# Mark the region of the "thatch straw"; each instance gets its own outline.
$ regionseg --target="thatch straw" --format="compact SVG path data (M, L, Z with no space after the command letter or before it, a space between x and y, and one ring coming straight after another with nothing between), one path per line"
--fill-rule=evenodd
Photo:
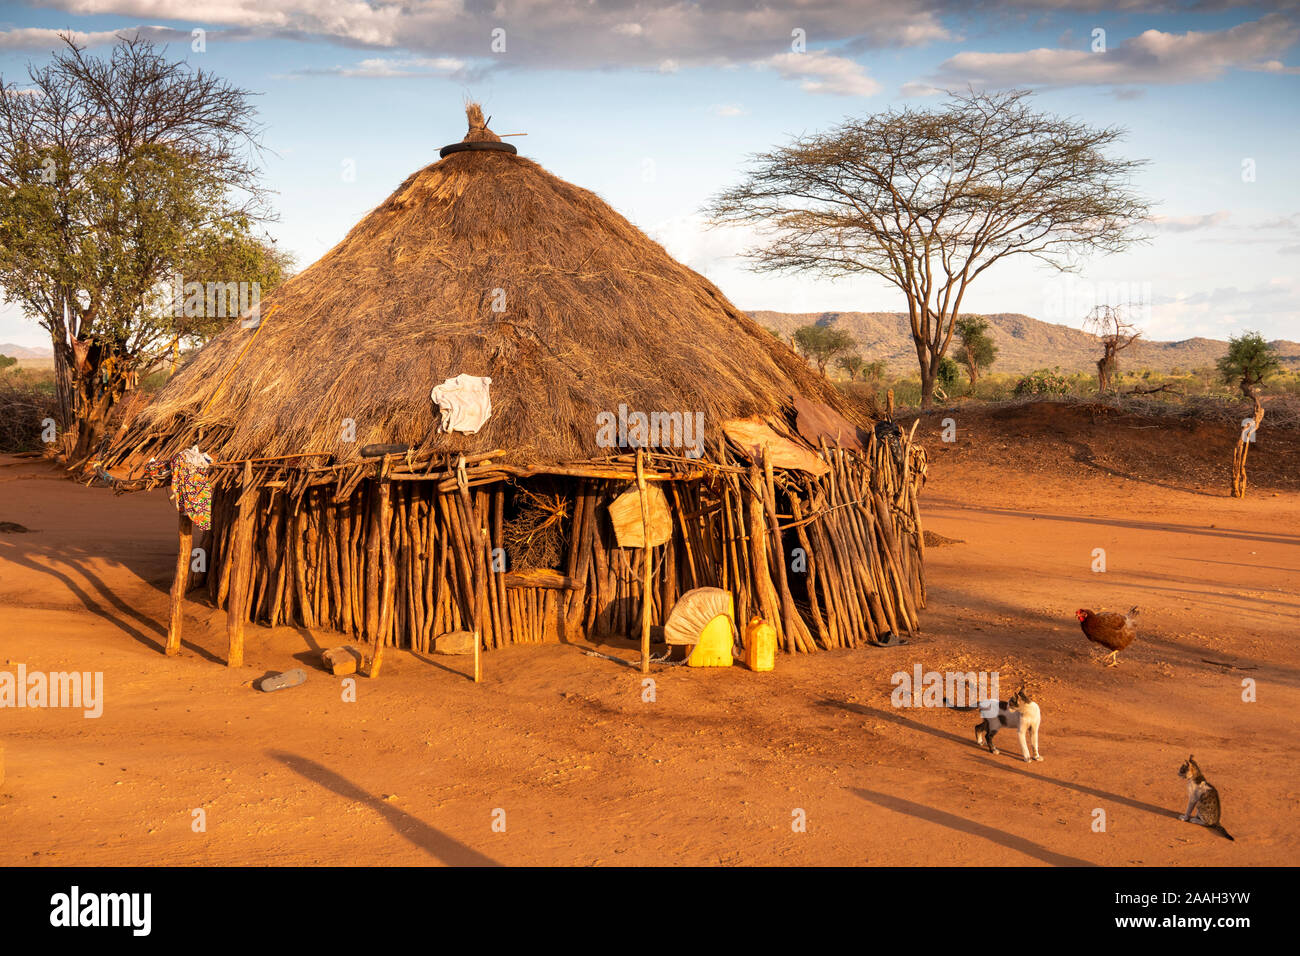
M507 449L506 462L532 464L596 459L620 453L597 445L596 414L625 405L636 411L704 411L707 436L715 442L725 419L780 412L796 392L843 410L841 398L796 355L729 302L713 284L677 261L594 194L559 179L528 159L498 151L462 151L417 171L331 251L262 301L262 329L230 327L203 349L118 435L104 460L108 466L164 456L193 443L223 461L313 452L352 462L369 443L409 443L419 452ZM459 373L491 377L492 418L476 436L440 433L431 387ZM497 140L472 103L466 140ZM345 420L355 422L355 441L345 441Z
M468 125L468 130L462 141L467 142L501 142L500 137L488 128L480 105L475 102L469 102L466 106Z

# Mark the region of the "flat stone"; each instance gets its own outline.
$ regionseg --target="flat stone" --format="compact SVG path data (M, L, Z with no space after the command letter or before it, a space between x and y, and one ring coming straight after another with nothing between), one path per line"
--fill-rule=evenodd
M322 654L322 661L335 677L356 673L361 665L363 656L360 650L351 646L341 646L326 650Z
M473 655L476 638L473 632L463 630L445 633L434 639L434 653L450 655Z

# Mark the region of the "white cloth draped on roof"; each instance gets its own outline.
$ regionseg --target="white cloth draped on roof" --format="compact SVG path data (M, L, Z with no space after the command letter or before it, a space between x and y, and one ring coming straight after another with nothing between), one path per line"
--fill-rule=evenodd
M491 378L461 374L432 389L431 398L441 411L441 427L443 431L458 431L475 435L488 420L491 414L489 389Z

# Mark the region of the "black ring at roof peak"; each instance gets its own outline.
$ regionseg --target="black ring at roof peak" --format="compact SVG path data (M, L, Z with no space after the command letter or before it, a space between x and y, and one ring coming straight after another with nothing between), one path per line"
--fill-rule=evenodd
M444 158L451 154L464 151L499 151L513 155L517 154L517 149L514 145L502 142L486 141L471 141L450 144L440 149L440 158Z

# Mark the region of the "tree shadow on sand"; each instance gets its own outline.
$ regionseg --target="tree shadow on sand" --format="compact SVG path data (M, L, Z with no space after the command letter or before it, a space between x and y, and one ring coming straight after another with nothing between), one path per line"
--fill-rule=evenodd
M1178 813L1170 809L1097 788L1052 777L1039 772L1032 772L1013 764L1005 757L999 758L979 750L973 742L973 737L964 737L930 726L895 713L851 702L826 698L819 702L823 706L833 706L859 714L891 722L907 728L961 744L969 756L986 766L1050 784L1100 799L1106 800L1163 817L1177 818Z
M862 799L892 811L908 815L927 822L981 838L1055 866L1093 866L1098 865L1089 861L1059 853L1034 842L1003 830L988 826L942 810L899 797L861 788L850 788L853 793Z
M1151 813L1158 816L1177 819L1179 815L1177 811L1145 802L1134 798L1117 794L1094 787L1048 776L1039 772L1031 772L1011 763L983 759L977 754L971 755L982 764L1030 779L1050 783L1063 788L1099 799L1117 803L1130 808Z
M1063 522L1094 526L1098 525L1117 528L1214 538L1225 538L1243 541L1254 541L1285 545L1300 546L1300 535L1279 533L1266 533L1228 528L1211 528L1183 523L1075 514L1057 514L1002 507L973 505L969 502L949 497L933 497L931 507L940 506L971 513Z
M36 560L32 556L7 550L0 553L5 560L49 576L60 582L88 612L117 627L138 643L151 649L160 651L164 649L167 631L166 626L133 606L83 564L52 555L44 556L51 562L57 561L67 567L69 572ZM182 646L213 662L219 662L220 658L198 644L182 639ZM85 586L71 574L74 569L84 580ZM93 596L90 592L91 587L98 594ZM96 596L105 603L97 601Z
M830 698L824 698L817 703L821 706L836 707L861 715L875 718L897 724L907 729L922 732L950 742L956 742L964 745L972 743L972 738L959 736L951 732L932 727L890 711L873 708L863 704Z
M369 807L383 816L395 832L425 852L447 865L456 866L499 866L496 861L389 803L376 797L337 773L314 761L296 754L272 750L266 754L302 776L352 802Z

